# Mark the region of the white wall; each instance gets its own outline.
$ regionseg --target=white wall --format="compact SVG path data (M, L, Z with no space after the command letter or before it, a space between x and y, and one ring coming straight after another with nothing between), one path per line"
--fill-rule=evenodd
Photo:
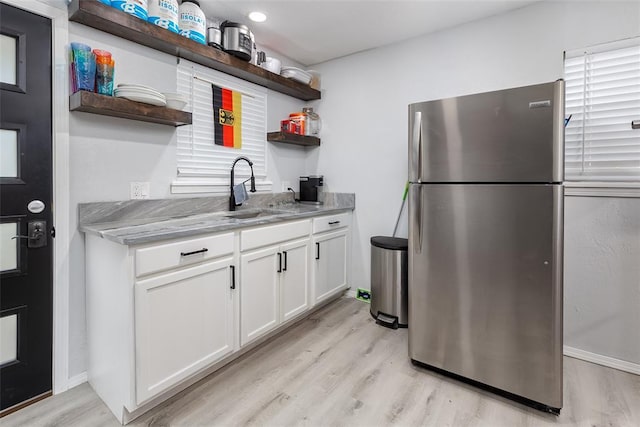
M640 198L566 197L565 254L565 329L566 345L592 353L636 363L640 360L640 334L638 330L640 323Z
M84 237L77 229L77 203L123 200L129 199L130 181L149 181L151 186L151 198L171 198L170 184L176 177L176 132L174 127L140 122L85 113L73 112L70 117L70 211L73 215L70 236L69 264L70 268L69 376L73 377L86 371L86 350L84 274ZM68 40L86 43L94 48L101 48L111 51L116 61L116 83L135 83L149 85L163 92L176 92L176 58L76 23L70 23ZM299 176L305 174L306 151L303 147L268 144L267 151L268 179L273 182L273 190L279 193L283 179L295 184ZM278 130L280 121L291 112L300 110L304 103L291 97L268 90L267 101L268 114L267 121L267 130Z
M414 102L551 81L562 77L563 51L640 35L640 2L542 2L511 12L385 47L367 51L314 66L322 75L323 99L316 104L323 120L322 147L308 158L309 169L324 174L327 187L332 191L355 192L357 201L353 247L352 287L370 288L370 237L374 235L390 235L400 206L402 192L407 176L407 105ZM620 332L611 330L624 323L626 330L637 329L637 313L640 308L637 270L621 264L622 270L610 286L615 286L618 298L630 298L615 311L613 302L606 311L616 319L603 325L603 312L579 309L582 304L595 304L594 297L602 293L601 273L595 272L602 264L582 265L583 259L571 254L566 265L566 306L579 311L567 309L565 345L582 347L640 364L640 354L630 346L638 346L638 339L619 340L616 344L600 338L609 333L618 336ZM618 203L618 217L614 214L603 220L592 220L589 227L594 236L611 236L613 251L592 253L596 257L604 256L612 266L621 242L615 241L620 223L638 206L626 200ZM567 202L567 225L577 221L583 209L589 209L589 203L611 203L611 198L604 202L582 201L576 197ZM573 227L567 233L567 247L570 251L576 244ZM640 249L631 248L626 257L640 260ZM592 334L587 330L596 324L601 325ZM585 271L579 278L576 263Z

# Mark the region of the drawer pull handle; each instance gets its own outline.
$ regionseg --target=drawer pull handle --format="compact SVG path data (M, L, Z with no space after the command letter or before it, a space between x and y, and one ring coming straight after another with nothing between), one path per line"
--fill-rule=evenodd
M287 270L287 251L283 251L284 259L284 266L282 270L285 271Z
M338 220L334 221L330 221L329 220L328 225L335 225L340 223L340 221Z
M316 255L315 259L318 260L320 259L320 243L318 242L316 242Z
M283 271L282 268L282 254L279 252L277 253L278 257L278 268L277 272L280 273Z
M179 254L183 257L184 257L196 254L203 253L207 252L209 250L206 248L202 248L202 249L190 252L182 252Z
M237 288L236 287L235 276L235 267L234 265L230 265L231 279L231 284L230 288L233 289Z

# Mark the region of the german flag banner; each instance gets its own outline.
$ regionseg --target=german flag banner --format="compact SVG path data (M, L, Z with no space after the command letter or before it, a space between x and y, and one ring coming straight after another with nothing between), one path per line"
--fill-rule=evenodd
M216 145L220 145L226 147L240 149L242 146L242 137L241 124L242 110L241 93L220 87L212 84L213 100L214 126L214 140Z

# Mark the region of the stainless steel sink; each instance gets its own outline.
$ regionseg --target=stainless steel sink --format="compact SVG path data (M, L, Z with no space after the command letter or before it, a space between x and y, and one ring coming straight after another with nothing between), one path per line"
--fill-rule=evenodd
M230 212L224 215L224 216L228 218L243 219L248 219L261 217L272 216L279 214L285 213L285 211L278 210L272 209L253 209L249 210Z

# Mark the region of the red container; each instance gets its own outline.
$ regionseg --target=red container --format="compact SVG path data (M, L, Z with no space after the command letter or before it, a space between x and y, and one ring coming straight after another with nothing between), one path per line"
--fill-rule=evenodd
M297 134L305 134L301 132L303 131L302 130L299 122L293 120L287 119L281 121L281 131L284 132L292 133Z

